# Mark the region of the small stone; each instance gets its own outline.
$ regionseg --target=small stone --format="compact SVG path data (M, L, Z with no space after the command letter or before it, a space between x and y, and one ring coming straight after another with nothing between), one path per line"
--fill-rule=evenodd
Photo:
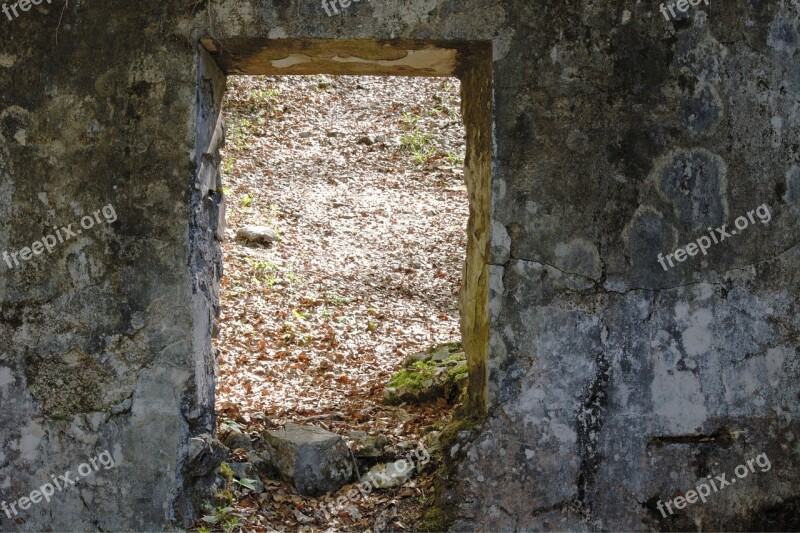
M381 135L377 135L374 139L376 143L378 143L385 144L387 141L387 136L382 134Z
M130 411L133 402L131 398L128 398L121 403L116 405L111 408L111 414L118 414Z
M279 241L280 239L277 233L267 226L261 226L249 225L238 230L236 236L236 240L240 240L256 244L271 244L272 242Z
M363 477L377 489L397 487L402 485L410 479L415 469L414 463L403 458L391 463L376 465Z
M239 449L242 448L246 450L253 450L253 446L249 436L241 432L234 430L229 433L223 440L223 444L231 450Z
M404 363L404 366L408 367L413 365L416 362L424 362L429 360L430 354L426 352L419 352L409 356Z
M229 463L229 466L233 472L235 477L239 479L253 476L254 469L252 464L247 462L241 463Z
M360 138L359 138L357 142L359 144L370 146L374 145L376 141L374 140L376 139L371 136L364 136Z
M374 436L365 436L355 439L356 449L354 452L355 457L360 458L366 458L373 459L382 456L385 446L389 445L390 441L384 435Z
M301 132L300 134L299 132L299 137L304 139L309 138L313 136L313 133L311 132Z
M432 356L432 360L436 362L442 362L447 360L450 355L450 351L448 345L438 347Z
M208 434L202 434L189 440L189 448L185 463L182 469L182 473L185 477L192 478L197 478L206 476L215 471L220 464L228 458L228 450L220 441Z
M356 521L361 519L361 514L358 508L355 505L351 505L346 508L347 513L348 513L352 520Z
M450 456L451 458L455 458L455 457L458 452L460 448L460 444L458 443L457 443L451 448L450 452Z
M294 515L298 522L303 523L301 524L306 524L314 522L314 519L306 515L299 511L300 510L295 509L294 511Z

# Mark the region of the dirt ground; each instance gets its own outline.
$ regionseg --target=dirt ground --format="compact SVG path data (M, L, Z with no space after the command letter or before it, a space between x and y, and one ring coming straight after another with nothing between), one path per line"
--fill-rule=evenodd
M220 373L217 402L222 432L237 426L253 435L292 422L316 425L345 436L355 430L386 436L397 451L439 428L450 407L443 402L419 407L382 405L383 388L407 356L445 342L459 340L458 297L466 241L467 199L463 178L464 130L460 115L459 81L454 78L304 77L231 77L226 98L227 144L223 154L223 176L227 206L227 224L218 339ZM235 506L210 512L207 529L236 531L305 530L411 530L431 493L430 467L409 486L372 493L338 516L322 517L311 508L318 502L297 495L288 484L264 480L268 490L264 493L237 492ZM236 230L247 224L267 225L279 233L280 241L266 248L234 241Z

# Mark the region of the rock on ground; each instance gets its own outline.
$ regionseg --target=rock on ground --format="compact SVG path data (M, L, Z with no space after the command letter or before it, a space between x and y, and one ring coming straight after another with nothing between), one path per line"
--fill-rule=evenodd
M282 429L264 432L264 441L270 451L273 463L284 480L293 484L297 491L303 495L319 495L336 491L349 482L353 476L353 467L350 451L343 438L335 434L313 426L306 426L289 423Z
M452 403L457 401L465 387L468 375L465 355L459 343L448 343L436 347L428 351L409 356L405 364L405 368L394 374L384 391L384 403L390 405L406 403L419 405L435 401L441 397Z
M278 234L272 229L266 226L247 225L239 229L236 234L236 240L256 244L263 244L267 245L280 240Z
M401 459L391 463L377 465L370 470L364 478L376 488L381 489L396 487L400 486L407 482L411 477L415 470L414 463L405 459Z

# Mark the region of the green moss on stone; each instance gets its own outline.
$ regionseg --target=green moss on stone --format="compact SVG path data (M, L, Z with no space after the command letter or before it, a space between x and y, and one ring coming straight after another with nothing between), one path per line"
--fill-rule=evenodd
M450 513L438 507L431 507L424 515L421 521L419 530L427 532L441 532L448 531L454 520Z
M409 368L403 369L393 375L388 385L390 387L404 389L420 389L424 383L434 377L436 365L435 363L421 362L416 362Z

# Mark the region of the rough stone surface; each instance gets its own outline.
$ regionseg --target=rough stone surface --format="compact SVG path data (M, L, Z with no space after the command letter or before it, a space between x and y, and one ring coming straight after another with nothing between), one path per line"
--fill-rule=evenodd
M361 459L375 459L382 456L385 448L391 444L388 438L383 435L378 435L374 436L365 434L356 436L351 435L350 438L354 441L353 452L355 457Z
M279 474L272 461L272 454L267 450L260 450L256 451L251 451L247 453L248 460L259 474L267 478L274 479L280 479Z
M11 519L0 512L0 530L158 530L192 523L212 485L223 447L214 441L215 356L210 339L215 319L225 205L218 169L224 127L219 119L226 74L266 72L460 75L464 89L468 147L465 175L472 205L462 298L464 346L469 364L469 410L480 420L451 449L442 503L457 530L553 530L798 529L800 474L799 319L800 165L800 3L796 1L715 0L667 22L653 1L418 0L358 2L330 18L319 3L302 0L142 0L138 2L44 3L3 24L0 67L0 251L15 252L111 203L117 216L16 267L0 262L0 501L14 501L102 450L112 451L117 466ZM773 465L669 517L662 516L655 504L691 489L701 477L725 473L763 452ZM763 204L772 217L665 271L656 259L706 234L707 225L729 224Z
M350 481L354 475L351 453L343 438L338 435L316 427L293 424L287 424L283 430L268 431L263 434L264 441L270 452L273 464L285 481L291 482L299 493L305 495L318 495L336 491Z
M233 430L222 440L223 444L231 450L244 449L249 451L253 451L253 444L249 436L239 431Z

